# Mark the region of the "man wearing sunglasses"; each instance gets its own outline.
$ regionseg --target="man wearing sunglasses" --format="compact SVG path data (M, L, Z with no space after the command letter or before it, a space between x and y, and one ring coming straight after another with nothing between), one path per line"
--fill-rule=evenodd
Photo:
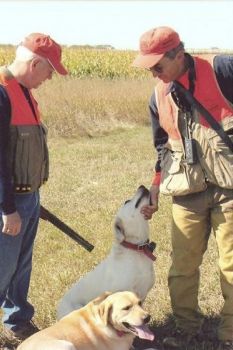
M224 302L221 312L216 341L220 344L222 349L233 349L233 237L232 233L233 221L233 154L227 146L194 105L189 102L178 87L182 85L212 116L233 141L233 107L229 104L233 102L233 57L225 55L209 55L202 57L192 56L185 52L184 46L177 32L168 27L160 27L149 30L140 37L140 52L133 62L133 66L150 70L154 77L159 78L149 104L152 123L154 145L158 154L151 190L152 205L146 206L141 211L147 220L158 210L159 192L172 196L172 262L168 279L172 307L176 322L176 328L170 336L164 339L164 345L170 348L178 348L198 340L201 334L201 328L203 319L198 306L199 268L202 262L204 252L206 251L211 229L215 236L219 252L220 283Z

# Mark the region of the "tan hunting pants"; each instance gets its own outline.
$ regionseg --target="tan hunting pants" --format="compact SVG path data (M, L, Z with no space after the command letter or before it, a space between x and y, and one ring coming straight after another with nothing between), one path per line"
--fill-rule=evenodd
M224 300L224 305L221 312L221 320L218 331L218 337L222 340L233 340L233 190L227 190L211 185L203 192L182 196L177 196L173 198L172 256L172 265L170 269L168 281L173 311L177 322L177 326L190 331L197 331L201 325L201 319L198 304L199 272L199 267L202 262L203 255L206 250L211 228L213 230L216 240L219 252L219 257L220 279L222 293Z

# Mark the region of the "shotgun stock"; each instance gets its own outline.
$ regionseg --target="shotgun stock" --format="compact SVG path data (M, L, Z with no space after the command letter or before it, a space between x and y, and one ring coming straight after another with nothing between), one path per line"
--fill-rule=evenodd
M58 228L59 229L64 233L70 237L83 247L90 252L93 250L94 246L90 243L87 241L81 236L57 217L47 209L41 205L40 208L40 218L44 220L48 221Z

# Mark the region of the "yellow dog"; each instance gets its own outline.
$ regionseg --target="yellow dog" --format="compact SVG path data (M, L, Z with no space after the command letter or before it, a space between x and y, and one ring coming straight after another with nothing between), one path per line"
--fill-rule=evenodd
M154 336L146 325L150 319L150 315L142 309L140 299L132 292L125 291L123 292L117 292L112 294L106 293L92 301L82 308L69 314L52 326L45 329L33 335L24 341L18 348L18 350L108 350L129 350L136 335L145 339L153 340Z

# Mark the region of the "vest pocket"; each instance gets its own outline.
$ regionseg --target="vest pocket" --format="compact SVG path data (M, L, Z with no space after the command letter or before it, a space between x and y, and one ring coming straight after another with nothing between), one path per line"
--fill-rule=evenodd
M205 190L207 186L205 181L205 177L202 169L199 163L192 165L187 165L185 161L183 156L183 152L174 152L169 149L165 149L163 155L161 163L161 177L160 192L166 195L185 195L191 193L199 192Z
M233 154L229 148L222 140L217 134L216 134L209 138L209 144L210 146L206 153L206 161L211 171L214 175L216 180L216 184L224 188L233 189ZM230 130L226 131L228 135L233 142L233 129L228 129Z
M45 136L39 125L21 125L13 126L12 124L10 131L10 139L8 153L8 165L12 174L12 178L16 192L32 192L38 189L48 177L48 172L47 165L48 161L47 148L45 140Z

